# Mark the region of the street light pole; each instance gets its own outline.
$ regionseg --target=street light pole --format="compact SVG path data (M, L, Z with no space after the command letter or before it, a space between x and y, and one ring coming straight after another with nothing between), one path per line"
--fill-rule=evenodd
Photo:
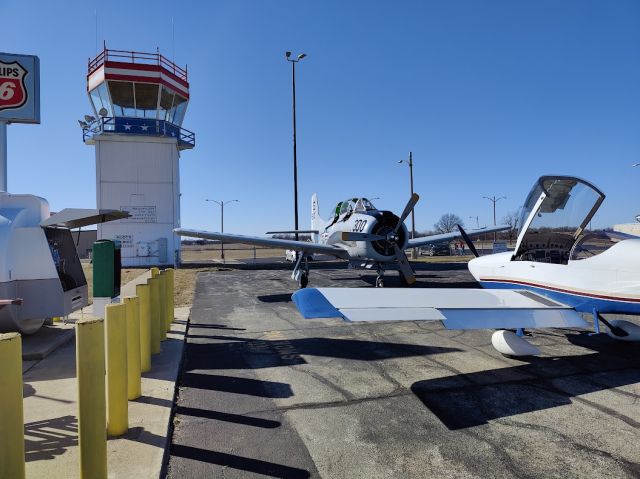
M496 220L496 204L499 200L504 199L506 199L506 195L498 198L497 199L495 195L491 197L484 196L483 198L487 199L493 203L493 223L495 227L497 225ZM494 232L494 244L497 238L497 234L498 233Z
M294 186L294 218L295 240L299 241L299 235L297 231L299 230L298 213L298 197L297 174L297 156L296 133L296 98L295 75L295 64L307 56L304 53L297 55L295 59L291 59L291 52L287 51L285 54L286 60L292 64L292 88L293 122L293 164Z
M397 163L406 163L409 165L410 177L410 187L411 197L413 197L414 191L413 176L413 172L412 151L409 155L409 160L401 160ZM411 238L414 239L415 237L415 222L414 209L411 210L412 225L411 234ZM412 248L412 259L417 259L417 252L416 248Z
M224 205L228 203L235 202L240 202L237 199L225 201L220 201L209 199L204 199L206 200L204 201L217 203L221 208L221 233L224 233ZM224 243L225 242L221 241L221 258L224 262L225 257L224 254Z

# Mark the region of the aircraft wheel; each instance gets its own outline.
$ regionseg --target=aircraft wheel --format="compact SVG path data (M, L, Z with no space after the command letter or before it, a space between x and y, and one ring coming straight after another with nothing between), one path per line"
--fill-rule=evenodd
M300 276L299 281L299 288L301 289L306 288L306 287L308 284L309 278L308 280L308 275L304 273L303 272Z

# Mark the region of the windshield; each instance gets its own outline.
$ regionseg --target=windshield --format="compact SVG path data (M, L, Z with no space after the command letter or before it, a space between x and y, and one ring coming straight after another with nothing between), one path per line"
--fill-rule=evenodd
M597 210L604 198L604 194L591 184L577 178L569 177L542 177L531 191L523 208L521 223L527 230L522 232L519 241L519 246L514 259L560 263L566 263L569 258L569 253L575 242ZM545 196L535 212L534 210L541 197Z
M360 212L376 210L375 206L366 198L359 198L356 202L356 206L355 211Z

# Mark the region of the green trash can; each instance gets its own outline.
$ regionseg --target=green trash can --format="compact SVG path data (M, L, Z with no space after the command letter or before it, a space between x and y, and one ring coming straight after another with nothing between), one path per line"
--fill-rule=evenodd
M93 260L93 294L94 298L114 298L120 295L121 271L121 250L119 241L105 240L99 240L93 243L92 262Z

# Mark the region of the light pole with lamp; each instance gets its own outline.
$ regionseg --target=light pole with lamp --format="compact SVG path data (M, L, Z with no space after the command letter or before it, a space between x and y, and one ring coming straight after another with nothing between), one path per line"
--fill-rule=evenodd
M487 199L493 203L493 223L495 227L497 225L496 220L496 204L499 200L504 199L506 199L506 196L498 197L497 199L495 195L491 197L484 196L483 198ZM497 238L497 234L498 233L494 232L494 244Z
M399 164L404 163L408 164L410 173L410 188L411 196L412 198L414 193L413 176L413 169L412 152L410 152L408 161L406 160L399 160L398 162ZM414 209L411 210L412 225L411 234L411 238L414 239L415 237L415 224ZM417 259L417 252L416 248L412 248L412 259Z
M221 206L221 233L224 233L224 205L229 203L236 202L240 202L237 199L225 201L220 201L209 199L205 199L206 202L213 202ZM221 243L221 258L224 262L225 257L224 256L224 244L222 240Z
M298 241L299 239L298 231L299 227L298 218L298 198L297 175L297 157L296 134L296 99L295 76L295 65L301 60L306 57L306 54L302 53L298 55L293 60L291 57L291 52L287 51L285 54L286 60L292 64L292 88L293 110L293 163L294 185L294 218L295 240Z

